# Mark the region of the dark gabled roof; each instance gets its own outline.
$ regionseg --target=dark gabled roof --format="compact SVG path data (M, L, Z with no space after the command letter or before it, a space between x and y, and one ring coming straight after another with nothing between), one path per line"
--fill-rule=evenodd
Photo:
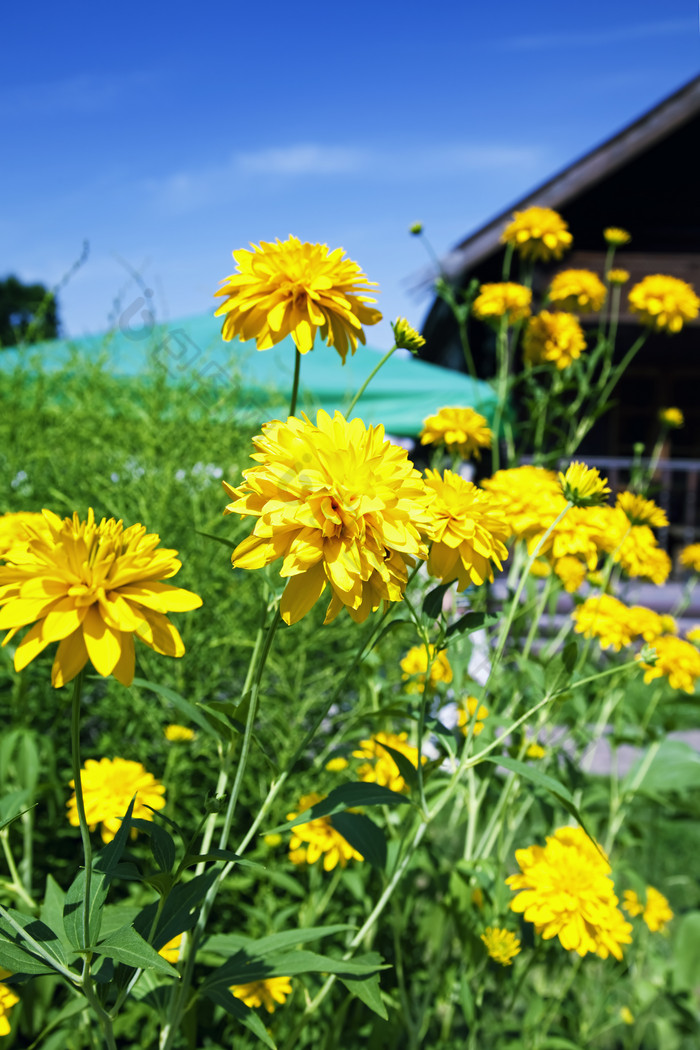
M700 114L700 75L611 138L573 163L492 219L440 260L443 274L455 280L500 248L500 235L514 210L521 210L534 205L559 209L568 202L586 192L659 143Z

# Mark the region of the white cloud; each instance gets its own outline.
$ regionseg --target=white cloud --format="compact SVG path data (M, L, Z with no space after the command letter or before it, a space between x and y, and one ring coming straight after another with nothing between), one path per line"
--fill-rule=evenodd
M273 147L251 152L239 153L234 160L234 164L242 173L284 175L288 176L349 174L371 167L371 155L363 149L335 146L323 146L319 144L298 144L285 147Z

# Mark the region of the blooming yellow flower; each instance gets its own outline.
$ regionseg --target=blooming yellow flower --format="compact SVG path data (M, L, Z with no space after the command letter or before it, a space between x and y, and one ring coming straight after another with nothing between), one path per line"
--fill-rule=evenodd
M292 990L289 977L272 977L238 985L233 985L230 989L234 996L242 1000L246 1006L253 1008L264 1006L268 1013L274 1012L275 1004L283 1004Z
M457 716L457 724L466 737L474 719L472 731L472 736L476 737L484 730L484 721L489 715L489 709L476 698L472 696L467 696L458 703Z
M562 946L583 956L591 952L605 959L611 954L619 961L622 957L622 945L631 943L631 927L618 907L609 863L581 828L563 827L547 838L545 848L537 845L517 850L515 856L522 872L506 878L506 882L517 894L510 906L513 911L523 914L525 920L534 923L536 931L546 940L558 937Z
M517 538L526 537L545 530L554 520L565 504L555 472L539 467L527 465L498 471L492 477L481 481L481 487L498 499L502 505L504 515L511 531Z
M520 941L514 933L506 929L495 927L487 927L480 937L490 957L503 966L511 966L513 958L521 951Z
M280 575L288 580L279 606L285 623L295 623L306 614L329 584L332 594L325 623L332 621L344 606L354 620L361 622L384 602L401 601L407 581L407 567L428 554L419 530L428 528L428 496L419 472L413 468L405 450L385 440L383 427L366 427L360 418L348 423L338 411L333 419L321 409L315 427L306 416L267 423L254 441L256 466L244 472L245 481L238 489L224 483L225 490L234 500L224 511L257 518L254 530L232 553L233 566L255 570L283 557Z
M597 637L602 648L612 648L618 651L624 646L631 644L635 634L630 618L628 607L611 595L603 594L587 598L573 612L574 630L588 638Z
M493 563L501 571L502 560L509 556L505 544L511 533L501 501L448 469L441 476L437 471L425 470L425 486L436 498L430 507L431 523L430 536L432 540L427 567L430 574L447 583L457 580L460 592L471 584L480 585L486 580L493 581Z
M512 325L529 317L531 312L532 293L530 289L522 285L512 282L501 282L481 285L478 296L474 300L472 309L474 316L481 320L488 321L498 321L505 316L508 324Z
M36 536L38 529L47 540L49 536L48 526L44 517L41 513L24 512L8 512L0 516L0 560L14 561L16 556L26 554L29 541Z
M652 665L641 660L641 666L645 669L644 680L647 684L659 677L667 676L671 687L693 695L695 688L695 683L700 676L700 651L691 643L672 635L664 635L652 641L656 654L656 662Z
M381 320L381 312L365 304L377 302L371 296L375 283L370 281L355 262L345 258L342 247L329 253L328 245L303 243L293 236L284 242L252 244L253 251L241 250L232 252L239 271L226 278L216 296L225 297L225 301L215 312L215 316L224 315L222 335L227 342L237 337L243 341L255 338L258 350L268 349L290 335L300 353L304 354L312 349L317 331L329 346L334 346L344 362L349 348L354 355L358 342L366 343L362 325L372 325Z
M700 543L695 543L687 546L682 549L679 556L680 563L684 567L692 570L697 573L700 573Z
M103 758L98 761L87 759L81 772L81 782L87 823L92 831L100 823L103 843L111 842L120 827L132 797L136 795L132 816L146 820L153 820L152 810L161 810L165 805L165 787L139 762L117 758L111 759ZM79 827L79 822L76 797L74 792L67 804L69 821L72 826ZM71 779L68 786L75 788L75 782Z
M625 230L621 228L610 227L603 230L603 234L604 238L609 245L615 247L620 247L629 243L631 239L631 235Z
M3 983L0 983L0 1037L8 1035L11 1030L9 1015L12 1007L19 1002L19 998L12 988ZM8 971L0 967L0 978L4 978L11 975Z
M663 931L667 923L672 919L674 914L666 897L652 886L646 886L646 900L643 905L635 890L625 890L623 894L623 907L631 917L642 915L643 920L651 932Z
M344 869L349 859L364 860L363 856L349 844L346 840L333 826L331 817L324 816L296 826L291 830L290 849L289 857L293 864L313 864L323 856L323 867L325 871L332 871L339 863ZM291 820L322 800L324 796L313 792L301 797L298 811L287 814L287 820Z
M485 417L469 407L447 406L439 409L437 413L424 419L420 436L421 444L445 445L448 451L457 453L466 459L472 457L480 459L480 448L490 448L492 443L492 434Z
M326 770L330 772L340 772L348 768L349 764L348 760L343 756L337 756L327 761L325 765Z
M640 577L647 578L658 584L665 582L671 570L671 560L667 553L659 547L657 539L648 525L632 526L622 507L603 506L598 508L592 508L587 512L595 522L598 530L598 540L601 550L612 555L614 562L619 564L625 573L632 578Z
M501 241L518 250L524 259L542 260L559 259L572 242L572 236L568 230L568 225L557 212L549 208L533 206L520 212L515 212L512 220L501 235Z
M548 363L554 364L559 371L566 368L578 358L586 347L585 337L579 321L572 313L543 310L529 320L523 336L523 349L525 362L532 365Z
M379 732L360 742L359 749L353 752L354 757L367 760L358 769L358 776L362 781L378 784L396 792L406 791L409 787L400 773L393 756L384 748L385 744L405 756L416 769L418 762L418 749L407 743L408 734L404 732L397 734ZM421 758L424 764L427 759L423 754Z
M180 950L183 937L182 932L173 937L160 948L158 954L171 964L176 965L179 959Z
M540 525L540 531L532 534L528 540L528 550L531 555L538 544L544 540L540 553L549 558L557 571L557 567L562 559L573 556L583 561L589 570L595 570L598 561L601 538L597 520L592 514L597 508L572 507L552 530L545 540L545 527ZM548 528L552 523L552 519L567 505L564 496L560 495L560 503L550 507L551 519L546 523ZM570 568L570 564L565 563L560 567L564 576Z
M607 292L605 286L598 276L592 270L564 270L554 276L551 283L548 301L561 309L581 313L598 312L604 304Z
M650 527L659 528L668 526L668 519L664 510L656 505L653 500L646 499L632 492L628 491L618 494L615 505L623 511L631 524L635 526L645 525Z
M430 653L426 652L425 646L413 646L400 662L403 680L408 682L406 692L418 692L423 686L429 662L431 664L430 671L430 683L433 687L438 683L450 684L453 676L451 667L445 650L436 651L435 646L430 646Z
M607 480L600 477L599 471L595 468L590 468L582 462L572 462L564 473L559 473L559 479L564 497L576 507L586 507L599 505L605 502L607 496L611 491L607 484Z
M164 734L166 738L169 742L190 742L195 738L195 734L194 730L188 727L177 724L170 724L165 727Z
M629 311L638 314L642 323L656 329L676 333L680 331L685 323L697 317L700 309L700 300L690 284L674 277L656 274L648 276L634 286L629 293Z
M676 407L667 407L659 411L659 419L661 423L670 428L675 429L684 427L684 416L682 411Z
M609 284L612 285L620 286L626 283L630 278L630 274L627 270L620 268L609 269L606 275Z
M157 549L160 538L138 523L124 530L122 521L104 519L97 525L91 508L85 523L75 516L62 520L48 510L43 511L46 526L33 531L25 553L17 554L13 562L0 566L0 630L9 629L4 645L23 627L34 623L15 650L14 667L19 672L52 642L60 642L52 669L52 683L56 688L67 683L90 661L101 676L114 675L122 684L129 685L135 673L134 634L155 651L167 655L181 657L185 649L179 634L165 614L174 611L189 611L203 604L195 593L160 582L174 575L180 567L175 550Z
M394 336L395 344L397 348L406 349L415 355L420 348L425 345L426 340L403 318L398 318L392 325L392 329Z

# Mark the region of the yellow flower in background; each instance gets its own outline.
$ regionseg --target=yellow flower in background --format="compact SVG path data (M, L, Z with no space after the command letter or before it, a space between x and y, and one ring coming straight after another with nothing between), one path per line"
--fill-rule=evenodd
M428 554L420 532L428 529L428 497L422 478L402 448L385 440L384 427L366 427L360 418L347 422L338 411L333 418L321 409L315 427L306 416L266 423L254 441L256 466L244 471L244 481L237 489L223 482L227 494L235 500L224 511L257 518L253 532L236 547L231 558L235 568L258 569L283 557L280 575L288 580L280 605L282 617L288 625L302 619L329 585L332 594L324 622L330 623L344 607L358 623L385 602L401 601L408 578L407 568Z
M409 350L414 356L420 348L425 345L426 340L411 326L405 318L398 318L391 325L394 336L395 344L397 348Z
M629 243L631 239L631 235L625 229L614 227L604 228L603 235L605 240L611 247L620 247Z
M558 937L564 949L576 951L581 957L592 952L604 959L610 955L622 960L622 946L631 943L631 927L619 909L609 862L580 827L563 827L546 839L546 847L536 845L517 850L515 855L521 872L506 878L506 884L514 891L519 891L510 906L514 912L521 913L526 921L534 923L536 932L546 940Z
M652 643L659 637L668 633L677 634L677 626L674 620L670 615L660 614L649 608L639 605L628 607L627 614L628 623L634 636L643 638L647 643Z
M372 325L381 320L381 312L365 304L377 302L372 296L376 283L370 281L355 262L345 258L342 247L330 252L327 245L303 243L294 236L283 242L252 244L253 251L241 250L232 252L239 271L226 278L216 296L225 297L225 301L215 312L215 316L224 316L222 335L225 341L255 339L258 351L270 348L289 335L303 355L311 350L318 330L323 341L337 350L344 364L349 349L354 355L358 342L366 343L362 325Z
M87 823L92 831L100 824L103 843L111 842L119 829L132 797L136 795L132 816L146 820L153 820L152 810L161 810L165 805L165 787L139 762L115 757L114 759L103 758L99 760L87 759L81 772L81 782ZM76 797L74 792L67 804L69 824L78 828L79 824ZM75 788L75 780L69 780L69 787Z
M408 734L404 732L397 734L379 732L360 742L359 749L353 752L354 757L367 760L358 768L358 776L362 781L378 784L396 792L408 791L408 787L393 757L385 748L385 744L399 752L417 769L418 761L418 748L407 743ZM426 762L426 757L422 755L422 763Z
M578 359L586 347L585 337L579 321L572 313L543 310L529 320L524 333L523 340L524 361L531 365L550 363L560 370L567 368L574 360Z
M2 980L10 975L10 972L0 967L0 1037L4 1037L10 1033L11 1029L9 1018L10 1011L19 1001L19 997L12 988L3 983Z
M531 312L532 293L530 289L522 285L512 282L501 282L481 285L478 296L474 300L472 309L474 316L483 321L497 321L504 317L510 326L529 317Z
M682 566L700 574L700 543L695 543L687 546L682 549L679 556L679 560Z
M619 1015L622 1022L628 1025L632 1025L636 1022L634 1016L628 1006L622 1006L619 1011Z
M426 652L425 646L413 646L400 662L403 680L408 682L406 692L419 692L424 683L429 662L431 663L430 674L430 685L434 686L439 683L449 684L453 677L452 670L445 650L436 651L435 646L430 646L430 653Z
M323 867L325 871L332 871L339 863L344 869L349 859L364 860L363 856L349 844L345 838L333 826L331 817L324 816L293 827L291 833L289 858L295 864L313 864L323 856ZM313 792L301 797L298 810L287 814L287 820L293 820L297 816L321 801L325 797Z
M521 942L514 933L506 929L495 927L487 927L480 937L490 957L503 966L511 966L513 958L521 951Z
M584 313L597 312L601 309L605 301L607 292L605 286L596 273L585 269L578 270L573 269L562 271L555 275L551 282L548 301L563 310Z
M481 448L490 448L492 443L492 434L485 417L469 407L447 406L439 409L437 413L424 419L420 438L423 445L432 444L445 446L449 452L458 453L465 459L473 457L480 460Z
M505 543L511 533L506 517L506 512L499 499L484 491L452 471L444 470L442 477L437 471L425 470L425 484L429 492L436 495L430 507L431 523L430 536L432 540L427 566L429 573L447 584L457 579L460 592L471 584L480 585L486 580L493 581L493 564L501 571L502 561L509 555Z
M568 225L557 212L550 208L533 206L522 211L514 213L512 221L506 228L501 237L501 242L508 244L519 251L523 259L540 260L544 261L561 258L563 252L571 246L572 236L568 230Z
M553 567L556 575L562 583L567 593L575 593L580 587L586 578L587 574L587 564L574 555L565 555L555 560Z
M181 566L174 550L158 549L160 538L138 523L124 529L122 521L103 519L98 525L91 508L84 523L77 514L62 520L48 510L44 510L45 527L25 526L32 534L25 553L0 568L0 630L9 630L4 645L23 627L34 624L17 647L14 658L15 670L21 671L52 642L59 642L52 670L52 685L57 688L72 680L89 661L101 676L114 675L124 686L132 683L135 665L134 634L158 653L178 657L185 652L179 633L164 614L173 611L191 611L203 603L195 593L161 582L175 574Z
M672 635L664 635L653 640L653 645L656 652L656 662L652 665L640 660L641 666L645 669L644 680L647 684L659 677L666 676L672 688L684 691L689 694L694 694L695 684L700 675L700 651L691 643Z
M181 932L171 939L159 949L158 954L171 964L176 965L179 960L180 949L182 943L183 935Z
M343 756L335 756L325 763L325 769L330 772L340 772L348 768L349 764L348 760Z
M667 527L669 523L665 511L656 505L653 500L648 500L635 493L627 491L617 495L616 506L623 511L630 523L634 526L644 525L655 528Z
M671 571L671 561L669 556L659 545L656 537L648 525L633 526L621 507L602 506L588 511L598 530L598 541L601 551L611 554L615 563L619 564L625 573L632 578L647 578L658 584L664 583Z
M525 752L525 757L534 760L539 760L545 757L547 753L546 749L537 741L531 741L527 746Z
M39 533L46 539L50 538L49 528L45 518L41 513L26 512L8 512L0 516L0 561L5 560L12 562L26 555L29 542Z
M489 709L484 705L475 697L468 696L457 703L457 726L461 729L465 736L467 735L474 719L472 732L472 736L476 737L484 730L484 721L489 715Z
M565 473L559 473L559 479L564 497L576 507L587 507L603 504L611 490L607 484L607 478L601 478L597 468L589 468L586 464L579 462L572 462Z
M686 639L693 644L700 645L700 623L690 628L686 633Z
M541 467L526 465L521 467L499 470L490 478L481 481L481 487L498 499L502 506L504 515L511 531L517 538L526 537L545 530L553 521L565 504L556 474Z
M656 274L645 277L631 289L628 300L630 312L639 315L641 323L662 331L676 333L680 331L685 323L696 318L700 309L700 300L690 284L674 277Z
M269 1014L275 1011L275 1004L284 1004L288 995L292 992L290 977L272 977L238 985L233 985L230 989L233 995L243 1001L246 1006L253 1008L263 1006Z
M615 286L620 286L626 283L630 278L630 274L627 270L620 268L615 268L608 271L606 275L609 284Z
M191 728L177 724L170 724L165 727L164 734L166 738L169 742L190 742L195 738L196 734Z
M593 514L597 508L572 507L568 512L544 540L544 535L552 520L567 504L561 493L556 508L550 507L551 519L541 526L539 531L531 534L528 540L528 551L531 555L539 542L545 540L540 553L548 558L556 568L560 561L566 557L575 557L583 561L587 568L592 571L597 567L601 537L597 521ZM562 572L566 575L567 563L562 566Z
M628 914L633 917L642 916L643 920L651 932L658 932L663 931L667 923L673 918L674 914L666 897L652 886L646 886L646 900L643 904L634 890L625 890L623 894L623 907Z
M617 651L630 644L635 636L633 625L630 621L629 608L615 597L605 594L588 597L573 612L574 630L587 638L598 638L602 648L612 648Z
M678 407L668 407L659 411L659 419L661 423L670 428L675 429L682 428L685 422L683 413Z

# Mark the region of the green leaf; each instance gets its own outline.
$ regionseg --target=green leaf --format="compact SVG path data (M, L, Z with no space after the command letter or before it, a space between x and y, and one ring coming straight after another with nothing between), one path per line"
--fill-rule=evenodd
M276 1050L276 1045L268 1033L260 1017L240 1000L234 996L227 987L212 987L202 988L202 993L213 1002L221 1007L238 1020L263 1042L271 1050Z
M412 623L408 618L396 617L384 625L370 647L370 651L376 647L383 637L384 637L391 631L398 626Z
M238 545L237 543L228 539L229 538L222 537L195 529L195 533L212 540L227 547L230 550L234 550Z
M0 965L13 973L37 974L44 973L56 973L50 964L34 952L4 916L0 916ZM63 966L67 965L66 955L57 933L51 929L43 921L9 908L6 913L52 957Z
M553 694L565 688L570 682L578 657L578 647L576 641L570 641L564 648L562 652L556 654L547 664L544 677L545 693Z
M426 616L433 620L438 619L441 614L442 610L444 596L452 583L444 584L444 583L437 586L427 593L423 601L422 608L422 613Z
M376 746L380 747L390 755L397 767L399 772L408 785L414 789L417 785L417 769L406 756L406 755L382 741L376 740Z
M135 677L132 684L144 689L149 689L166 699L184 715L196 724L204 731L218 740L219 734L202 713L198 706L190 702L173 690L158 683L151 682L145 679Z
M33 809L35 804L27 806L23 804L27 801L28 794L26 790L19 790L6 795L0 802L0 830L1 830L11 825L25 813Z
M675 939L673 955L672 981L674 990L678 992L689 992L697 988L700 980L700 911L687 912L678 922L675 932Z
M207 939L204 946L206 950L227 956L242 949L253 955L260 957L297 946L299 944L321 939L353 928L347 924L336 924L327 926L283 931L263 938L255 939L237 934L215 934Z
M266 867L260 863L248 860L227 849L212 848L205 854L187 854L182 862L182 868L192 867L201 862L205 862L221 860L234 862L240 866L253 868L259 871L267 871Z
M388 1015L383 1001L381 997L379 974L375 973L363 978L357 978L341 977L340 979L350 992L367 1005L372 1011L385 1020L388 1020ZM382 958L378 953L372 952L355 958L355 962L382 963Z
M352 977L368 975L389 967L384 964L352 959L346 960L338 959L304 950L298 950L269 959L252 956L244 951L240 951L211 973L202 984L201 990L219 986L228 987L232 984L249 982L277 976L293 976L298 974L315 973L333 974Z
M569 790L552 777L529 765L507 756L485 756L483 760L498 766L504 767L537 786L555 797L558 801L576 820L593 841L595 841L574 801Z
M43 903L41 904L40 920L45 923L47 927L55 931L65 950L71 953L72 947L65 933L63 921L63 914L66 894L49 873L46 879L46 885Z
M156 864L161 872L170 873L175 863L176 855L175 843L171 835L163 828L153 821L145 820L141 818L132 818L131 823L133 827L149 836L151 849Z
M321 817L332 815L343 811L350 807L377 805L390 805L409 804L410 800L405 796L390 790L380 785L363 782L348 782L332 790L327 797L291 820L270 830L267 834L280 832Z
M361 854L364 859L374 867L384 870L386 865L387 853L386 839L383 831L366 816L362 814L347 812L343 812L335 815L333 819L333 826L346 840L349 844Z
M643 779L636 789L638 793L656 796L675 792L680 793L695 791L700 787L700 755L684 741L667 739L662 742L650 764ZM632 766L621 786L621 790L627 790L633 784L644 756Z
M456 621L447 627L446 634L448 637L454 634L470 634L480 629L488 627L498 622L498 618L483 612L475 612L471 611L464 614Z
M178 977L178 972L131 926L124 926L112 933L100 943L93 948L94 952L128 966L153 970Z
M217 877L217 869L211 870L188 881L177 885L167 897L160 913L155 935L150 939L150 930L158 912L159 904L155 901L142 910L134 920L134 928L143 936L149 938L157 950L177 935L191 929L197 921L200 905L209 889Z

